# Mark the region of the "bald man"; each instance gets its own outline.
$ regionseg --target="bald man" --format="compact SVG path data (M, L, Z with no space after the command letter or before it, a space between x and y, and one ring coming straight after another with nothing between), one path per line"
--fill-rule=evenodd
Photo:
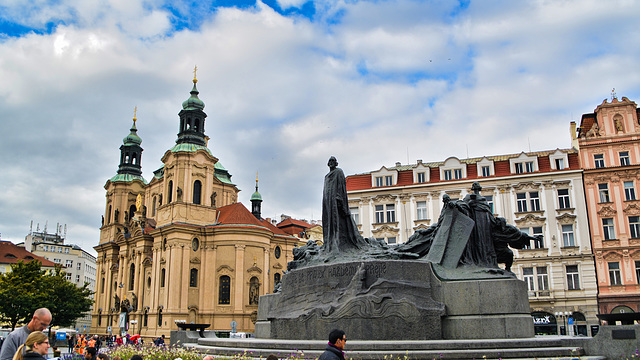
M40 308L34 312L32 319L28 324L11 332L6 338L2 344L2 348L0 352L0 360L11 360L20 345L24 344L29 334L34 331L42 331L48 327L52 319L52 316L49 310L45 308Z

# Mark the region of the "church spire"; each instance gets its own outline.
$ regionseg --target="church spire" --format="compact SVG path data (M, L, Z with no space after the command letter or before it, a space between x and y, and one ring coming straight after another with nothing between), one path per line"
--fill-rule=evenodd
M123 144L120 148L121 153L120 164L118 170L118 174L128 174L140 176L142 174L141 167L141 154L143 150L140 145L141 145L142 139L137 134L136 122L137 120L137 108L135 106L132 126L130 129L130 134L123 139Z
M250 201L251 199L252 207L252 214L259 220L261 220L261 205L262 199L261 195L258 191L258 173L256 173L256 182L255 191L252 195Z
M206 136L204 132L204 128L205 118L208 116L203 111L205 105L203 101L198 98L199 92L196 85L198 81L196 76L197 66L194 69L193 87L190 93L190 97L181 104L183 109L179 112L180 122L180 126L178 136L176 143L180 144L185 143L206 146Z

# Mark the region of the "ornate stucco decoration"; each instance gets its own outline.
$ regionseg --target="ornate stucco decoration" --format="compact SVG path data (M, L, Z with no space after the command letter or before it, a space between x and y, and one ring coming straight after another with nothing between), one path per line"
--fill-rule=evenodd
M430 195L429 193L418 193L413 195L415 200L418 201L424 201L428 200L428 199Z
M255 266L253 266L246 270L248 274L249 273L257 273L261 274L262 272L262 271L259 267Z
M422 223L417 226L413 227L414 232L415 231L419 229L427 229L429 228L428 224Z
M160 264L165 264L166 263L166 259L163 257L161 257L160 262Z
M110 270L113 272L117 272L119 268L119 264L120 263L116 262L111 265Z
M605 205L597 212L599 216L604 217L609 217L616 216L614 215L618 212L610 206L609 205Z
M227 272L231 273L235 271L234 269L227 265L221 265L221 266L217 268L216 272Z
M399 233L399 229L391 227L385 224L371 231L375 235L389 234L396 235Z
M455 199L460 198L461 192L461 190L445 190L445 193L451 197L453 199Z
M441 191L432 191L427 194L433 198L440 198L441 194Z
M198 257L193 257L195 258L190 259L190 263L195 264L200 264L201 262L200 258Z
M557 187L569 187L571 185L571 181L569 180L565 180L567 181L553 181L552 184Z
M565 213L561 215L556 217L557 220L560 224L565 225L574 224L577 217L576 215L568 214L569 213Z
M502 193L503 193L510 190L511 189L511 185L505 184L501 185L498 185L497 188L501 194Z
M387 194L382 194L384 195L379 195L373 198L373 202L378 204L381 203L395 202L395 196Z
M147 266L152 266L152 257L148 256L146 257L145 257L142 263L142 265L146 267Z
M527 189L533 190L537 190L540 188L541 184L542 183L528 182L522 182L515 185L513 185L513 189L516 190L529 190Z
M360 199L351 199L353 200L349 200L348 203L350 207L355 207L359 206L361 202Z
M623 212L628 215L639 215L640 213L640 206L636 205L638 204L631 204L627 205Z
M273 266L274 269L282 269L283 267L279 262L274 265Z
M622 253L618 250L611 250L604 253L603 258L606 261L618 261L622 260Z
M540 226L544 225L546 218L534 215L535 214L528 213L528 214L521 218L515 220L516 225L540 225Z

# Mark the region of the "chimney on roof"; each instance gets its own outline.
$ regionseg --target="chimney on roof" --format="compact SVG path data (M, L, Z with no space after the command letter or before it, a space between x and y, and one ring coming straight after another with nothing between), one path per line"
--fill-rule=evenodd
M398 167L402 166L401 165L401 163L400 162L396 162L395 166Z
M418 163L419 165L423 163L423 160L422 159L418 159L417 161L417 165Z
M575 121L571 121L570 124L570 128L571 144L573 148L578 149L579 147L579 143L577 137L577 132L576 123Z

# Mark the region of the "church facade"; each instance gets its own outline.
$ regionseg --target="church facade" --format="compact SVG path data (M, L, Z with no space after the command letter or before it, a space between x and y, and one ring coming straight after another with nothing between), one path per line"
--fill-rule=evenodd
M137 134L136 118L120 149L120 163L117 174L105 183L106 201L97 253L97 283L92 318L92 332L100 334L139 334L145 337L169 336L171 330L178 330L177 323L210 323L209 330L230 331L234 323L238 332L253 332L259 297L272 291L292 257L292 249L301 244L301 240L289 235L261 217L261 199L256 178L256 191L251 198L251 212L237 200L239 190L232 181L229 173L207 147L209 138L204 133L206 114L194 79L190 97L182 103L182 109L179 113L179 132L175 145L162 156L163 167L155 171L152 179L148 182L141 176L142 140Z

